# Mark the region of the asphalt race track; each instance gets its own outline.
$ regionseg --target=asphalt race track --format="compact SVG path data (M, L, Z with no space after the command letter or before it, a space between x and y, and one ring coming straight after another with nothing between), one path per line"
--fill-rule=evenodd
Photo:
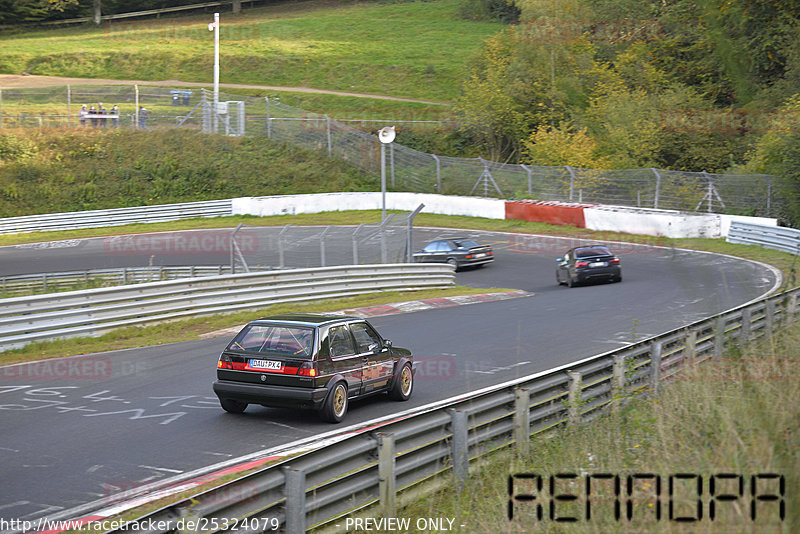
M778 280L775 271L755 263L718 255L624 244L613 248L622 257L623 283L569 288L555 285L555 259L573 244L566 239L496 233L417 229L415 248L439 235L468 234L495 247L497 261L491 266L457 273L458 285L512 288L534 293L527 297L379 317L371 322L398 346L412 349L417 360L417 380L411 400L402 404L378 397L352 404L345 423L337 426L321 422L315 414L251 406L241 417L223 412L211 390L218 354L229 339L223 337L55 360L46 364L0 367L0 519L28 519L50 515L146 484L170 478L246 454L311 437L486 386L497 384L618 347L755 299L774 288ZM0 274L139 265L227 263L227 254L209 255L155 254L149 249L138 255L110 254L102 238L46 245L0 248Z

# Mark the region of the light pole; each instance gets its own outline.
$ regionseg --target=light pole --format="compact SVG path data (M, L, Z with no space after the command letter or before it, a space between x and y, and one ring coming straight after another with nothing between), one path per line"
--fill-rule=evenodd
M208 30L214 32L214 58L213 81L213 109L212 113L213 121L213 132L217 134L218 126L218 117L219 85L219 13L214 13L214 22L208 24Z
M385 158L385 149L386 145L391 143L394 139L396 134L394 126L388 126L378 130L378 137L381 144L380 158L381 162L381 182L382 204L382 222L386 217L386 181Z

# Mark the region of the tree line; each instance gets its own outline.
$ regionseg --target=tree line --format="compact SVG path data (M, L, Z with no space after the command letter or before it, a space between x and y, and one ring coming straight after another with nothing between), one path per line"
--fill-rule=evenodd
M189 5L200 2L200 0L0 0L0 24L8 25L54 21L74 18L93 17L95 21L99 22L101 15L111 15ZM238 12L241 8L241 0L232 0L234 12Z
M800 224L800 0L538 0L513 0L519 14L516 21L486 41L481 54L470 64L456 107L461 121L478 150L498 161L604 169L645 168L775 175L788 202L793 206L785 218ZM495 6L504 0L464 0L470 14L476 12L509 14Z

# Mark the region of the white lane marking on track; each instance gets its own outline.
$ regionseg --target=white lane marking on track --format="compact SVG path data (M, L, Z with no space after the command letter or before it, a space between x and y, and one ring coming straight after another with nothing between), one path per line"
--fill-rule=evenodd
M178 474L183 473L183 471L182 470L178 470L167 468L158 467L145 465L140 465L137 467L148 469Z

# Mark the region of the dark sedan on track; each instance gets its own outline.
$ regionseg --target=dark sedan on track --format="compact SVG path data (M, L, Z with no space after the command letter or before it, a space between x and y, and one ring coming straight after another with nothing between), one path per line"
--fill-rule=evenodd
M344 418L350 400L380 393L387 393L392 400L407 401L412 394L414 378L413 357L410 350L392 346L391 341L384 339L369 322L362 318L314 314L282 314L250 322L235 337L221 354L217 367L217 379L212 386L225 412L242 413L250 403L270 407L301 408L317 410L323 420L337 424Z
M494 256L491 247L487 245L481 245L473 240L464 238L455 238L453 239L443 239L430 242L424 248L413 255L415 262L434 263L447 263L454 266L456 270L468 266L482 266L494 261Z
M605 246L601 245L589 245L570 249L564 256L557 259L556 280L559 285L564 284L570 287L592 281L603 281L620 282L622 278L620 259Z

